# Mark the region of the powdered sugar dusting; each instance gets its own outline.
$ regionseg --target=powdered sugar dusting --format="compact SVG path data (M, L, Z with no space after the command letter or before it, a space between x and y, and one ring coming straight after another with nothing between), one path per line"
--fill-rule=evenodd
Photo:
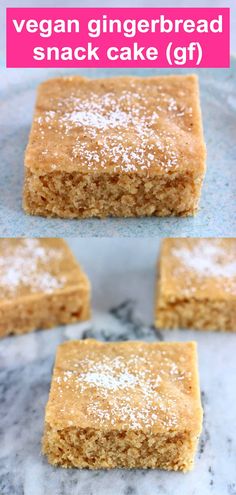
M65 114L62 119L67 127L69 127L72 125L90 127L97 129L106 130L109 128L114 128L127 125L128 121L127 114L117 109L105 115L100 114L93 111L96 110L92 108L91 110L84 111L73 111Z
M198 277L205 278L212 277L216 279L220 279L220 284L224 284L226 290L236 291L236 243L234 248L227 250L221 240L215 239L197 239L194 245L188 246L176 247L172 249L172 254L179 259L182 265L195 272Z
M50 293L64 286L66 279L62 276L52 274L48 265L53 260L61 258L61 251L52 247L44 246L38 239L21 239L14 245L3 239L1 241L0 270L0 287L10 296L14 296L19 289L27 288L31 292L39 292Z
M80 380L86 384L89 384L91 386L96 386L96 387L115 391L119 389L125 389L129 387L132 387L138 384L138 379L133 374L129 373L126 369L122 369L122 362L121 361L117 362L113 361L112 369L110 369L110 365L105 363L98 363L93 371L89 371L85 373L80 373ZM116 375L115 370L120 369L123 371Z
M99 360L87 357L77 363L73 362L74 370L60 370L60 375L54 378L63 405L59 412L63 414L76 414L76 409L68 409L68 404L64 395L65 391L68 390L83 403L84 408L86 402L86 415L96 424L100 426L113 425L135 429L139 429L160 424L168 428L176 427L179 420L179 412L176 403L176 387L180 396L182 388L181 384L182 380L191 380L191 373L179 368L176 363L167 356L164 351L156 357L156 362L150 354L143 355L131 354L128 358L121 355L114 356L100 355Z
M181 135L181 127L186 140L187 134L191 132L191 127L183 126L183 117L187 116L189 121L192 116L192 109L179 104L174 98L163 92L162 87L155 96L155 104L149 105L149 99L152 95L153 88L147 86L139 92L131 83L128 88L119 92L107 92L99 94L92 91L78 97L72 94L63 100L58 99L52 102L55 110L45 111L37 120L42 139L44 141L46 129L52 129L58 136L63 141L70 137L70 159L72 163L77 163L81 166L95 170L99 166L103 168L113 167L114 171L119 170L129 172L139 169L148 170L155 164L165 172L179 167L180 157L177 150L175 133L169 131L170 125L176 126ZM56 157L53 152L54 167ZM163 121L166 121L167 125L163 125ZM162 124L158 125L161 118Z

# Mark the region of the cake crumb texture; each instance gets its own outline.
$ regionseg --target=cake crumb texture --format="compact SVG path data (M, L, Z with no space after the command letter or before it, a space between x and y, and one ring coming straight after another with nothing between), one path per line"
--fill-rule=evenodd
M160 468L186 471L192 468L198 438L201 430L202 416L198 379L196 347L195 343L156 343L134 342L104 343L91 340L68 342L59 346L54 369L49 399L46 409L43 451L47 456L50 463L66 467L75 467L96 469L121 467L132 468Z
M90 311L90 292L89 281L78 264L66 243L60 239L2 239L0 241L0 289L1 293L0 304L0 337L6 336L11 333L23 333L39 328L45 328L88 318Z
M197 212L203 178L205 173L205 147L202 127L197 76L192 75L187 76L135 77L120 77L93 80L76 76L52 79L41 84L39 88L34 118L25 157L24 207L27 213L46 216L58 216L67 218L84 217L171 215L191 215Z
M213 329L220 330L236 331L236 238L210 239L165 239L162 244L157 291L155 322L158 328L193 328L207 330Z

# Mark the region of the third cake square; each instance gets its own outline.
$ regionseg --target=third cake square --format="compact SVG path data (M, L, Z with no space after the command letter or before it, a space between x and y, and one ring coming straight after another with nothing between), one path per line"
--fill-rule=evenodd
M154 77L116 77L104 79L89 79L77 76L58 78L46 81L39 87L34 118L25 158L24 208L28 214L47 216L57 216L66 218L118 216L122 217L145 216L167 216L174 215L187 216L195 214L198 208L202 184L205 172L205 147L202 126L197 75L171 76Z
M236 331L236 239L226 239L218 238L216 239L165 239L162 244L159 267L159 276L157 286L155 317L155 323L158 328L191 328L207 330L223 330Z
M48 404L46 408L43 450L51 464L67 467L106 469L118 467L129 468L158 468L187 471L192 468L198 439L202 424L202 413L198 375L196 346L194 342L182 343L150 343L137 341L106 343L92 340L66 342L58 347Z

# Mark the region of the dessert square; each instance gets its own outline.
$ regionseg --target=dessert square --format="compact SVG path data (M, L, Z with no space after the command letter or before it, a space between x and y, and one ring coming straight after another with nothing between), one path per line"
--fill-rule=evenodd
M43 450L51 464L67 467L90 468L158 468L187 471L192 468L194 456L202 422L202 413L198 377L196 347L195 343L164 343L126 342L104 343L92 340L66 342L58 347L48 403L46 408Z
M42 83L39 87L34 117L25 159L24 209L28 214L47 216L56 216L65 218L104 217L110 216L121 217L146 216L193 215L197 211L205 169L205 149L200 110L198 81L195 75L184 76L136 77L116 77L96 80L75 76L52 79Z
M90 287L88 279L81 269L65 241L58 239L0 239L0 338L10 334L20 334L41 328L47 328L86 319L90 316Z
M156 302L155 323L158 328L190 328L206 330L223 330L236 331L236 239L226 239L219 238L215 239L165 239L162 244Z

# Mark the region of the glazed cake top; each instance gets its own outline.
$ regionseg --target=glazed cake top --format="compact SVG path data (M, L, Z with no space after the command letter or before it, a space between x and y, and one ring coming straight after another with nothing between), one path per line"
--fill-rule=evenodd
M201 427L201 409L198 380L195 343L161 343L129 342L104 343L92 340L66 342L58 347L50 394L46 410L46 423L53 428L61 429L66 427L91 428L106 430L120 429L149 430L154 432L177 431L184 431L187 427L197 434Z
M74 284L84 283L84 276L68 247L64 241L60 239L0 239L0 288L1 296L0 303L7 303L13 299L21 297L34 295L38 293L45 293L49 294L63 289Z
M199 100L198 81L195 75L187 76L169 76L140 78L130 77L121 77L94 80L76 76L52 79L41 84L39 88L34 119L24 165L35 173L41 174L58 171L87 173L88 171L99 172L138 172L146 175L173 173L188 169L195 177L202 176L205 166L205 148L203 137Z
M165 295L176 299L190 297L201 299L236 299L236 239L201 239L167 239L163 241L161 257L160 273L161 279L160 289Z

